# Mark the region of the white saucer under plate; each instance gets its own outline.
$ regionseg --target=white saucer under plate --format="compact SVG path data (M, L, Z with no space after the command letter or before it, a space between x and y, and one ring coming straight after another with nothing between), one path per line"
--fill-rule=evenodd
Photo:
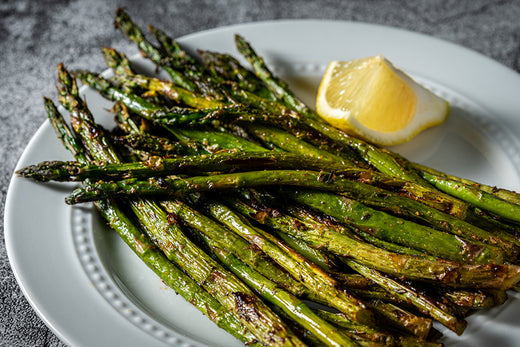
M310 20L291 20L254 23L225 27L181 37L178 41L190 50L203 49L237 54L234 48L233 35L238 33L245 37L279 75L287 78L301 97L312 105L316 88L328 62L332 60L345 60L381 54L422 83L450 101L452 110L448 121L443 125L427 131L408 143L392 148L411 159L447 172L496 186L520 190L520 75L490 59L465 48L434 38L393 28L353 22ZM239 342L217 327L160 281L104 224L89 205L70 208L63 201L72 187L68 184L40 184L13 176L7 194L5 216L5 237L9 259L18 282L28 300L47 325L67 344L73 346L200 346L239 346ZM517 346L520 339L520 295L511 292L511 298L502 306L470 316L468 330L460 338L438 326L446 336L442 341L448 346ZM33 137L17 164L17 168L47 160L68 160L73 159L59 142L49 123L45 122ZM85 87L83 92L97 120L109 127L113 119L106 114L110 104ZM136 58L135 62L142 64L144 69L153 69L150 64Z

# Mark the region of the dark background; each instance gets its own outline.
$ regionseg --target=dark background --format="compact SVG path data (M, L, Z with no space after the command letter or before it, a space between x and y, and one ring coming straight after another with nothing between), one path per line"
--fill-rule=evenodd
M6 192L16 163L32 135L46 119L41 102L42 95L54 97L55 68L60 61L70 68L87 68L97 72L105 68L99 47L112 46L132 55L138 50L111 26L114 10L118 7L124 7L140 26L151 23L176 37L202 30L232 24L275 19L302 18L316 18L366 22L398 27L438 37L470 48L494 59L520 73L520 1L452 0L433 1L371 0L331 0L309 1L284 0L256 1L250 0L104 1L26 1L0 1L0 217L3 221ZM0 340L0 346L62 346L61 342L42 322L27 302L16 283L6 254L2 223L0 227Z

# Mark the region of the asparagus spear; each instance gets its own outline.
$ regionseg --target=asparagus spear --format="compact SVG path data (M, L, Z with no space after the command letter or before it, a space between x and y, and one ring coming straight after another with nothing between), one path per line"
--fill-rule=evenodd
M235 58L228 54L199 50L198 52L204 63L215 75L224 77L223 79L237 83L240 88L243 89L267 99L275 100L275 96L273 94L254 74L239 63Z
M149 24L149 29L160 44L162 49L166 52L166 54L163 59L169 62L169 66L181 71L186 75L189 80L193 82L204 96L211 99L224 100L227 98L218 85L223 82L221 76L215 75L207 71L206 67L201 64L198 64L188 53L181 48L179 44L166 35L163 31Z
M153 121L158 122L162 119L167 125L172 125L182 123L187 123L204 118L208 115L208 111L200 112L196 110L177 109L173 108L171 109L152 103L137 95L125 92L125 91L114 86L106 79L86 71L76 71L74 75L78 78L100 92L104 96L111 100L120 102L130 109L146 119Z
M157 250L153 244L134 225L123 211L119 204L109 200L103 200L96 203L96 207L104 218L108 221L111 227L120 235L123 240L144 263L157 274L162 281L193 305L217 325L245 343L256 343L256 339L241 323L238 319L225 308L211 295L173 264L167 260L163 253ZM90 160L84 148L70 129L52 101L45 97L45 108L52 125L64 145L75 157L80 162L86 163Z
M97 207L101 214L107 221L112 229L116 230L123 240L144 263L160 277L162 281L198 309L218 326L242 341L247 344L251 343L256 344L258 340L235 316L216 300L214 296L205 290L195 281L167 259L165 255L140 231L138 230L132 222L121 210L116 203L106 200L97 203Z
M262 230L251 225L239 215L224 205L216 202L209 202L208 207L211 215L252 243L260 248L295 277L300 279L310 290L316 290L315 294L322 297L330 306L339 310L358 322L372 324L372 314L361 301L344 291L338 290L338 285L336 281L317 266L306 259L279 240Z
M168 259L177 264L205 289L221 302L225 307L236 315L249 330L263 342L267 344L275 344L291 346L298 346L303 345L278 317L241 281L206 254L184 235L179 225L156 204L148 201L142 201L138 204L130 204L139 221L143 226L149 237L164 253Z
M163 52L146 39L144 34L134 22L130 18L126 12L122 9L118 8L115 15L114 24L120 30L131 40L136 43L143 54L157 64L161 64L164 69L177 84L189 90L197 90L196 85L188 79L180 72L168 65L164 60L165 53Z
M341 196L334 196L320 192L293 191L285 190L286 194L297 201L337 219L341 222L355 227L381 239L413 248L446 259L464 262L471 262L471 249L476 243L471 246L456 235L437 232L433 232L423 227L387 214L381 211L369 209L354 200ZM457 253L461 256L457 259L454 255L445 254L434 245L442 239L451 245L442 246L446 252L451 247L457 247L457 243L451 243L459 239L461 250ZM501 263L500 254L494 246L489 245L484 247L489 254L488 262L493 263ZM465 240L478 239L478 233L480 229L472 228L476 233L465 233ZM502 241L503 249L507 249L511 252L516 251ZM405 235L410 232L409 243L405 239ZM488 239L489 243L494 244L496 239ZM476 263L485 263L488 261L476 261ZM499 258L492 259L494 254ZM479 258L479 253L473 257ZM470 249L463 249L468 245ZM422 236L424 241L420 244ZM462 228L456 231L461 232Z
M176 62L177 65L190 64L199 66L195 60L174 40L167 35L166 33L152 25L148 25L148 28L157 40L164 51L163 59L167 58Z
M394 156L400 161L414 168L427 180L434 185L436 175L445 178L451 181L456 181L461 183L461 184L476 188L487 193L514 204L520 204L520 194L514 191L509 190L488 185L452 175L447 174L421 164L409 161L402 157L394 153Z
M207 258L203 261L202 254L185 239L181 241L179 231L173 228L151 229L158 232L152 235L163 251L168 251L167 256L174 258L177 264L181 264L191 277L195 279L211 292L227 310L233 313L239 320L261 343L297 346L303 344L269 308L252 293L244 284L234 277L227 275L227 271L218 268L216 264ZM81 136L84 143L90 143L91 153L94 159L118 163L120 160L103 133L93 122L92 116L79 97L75 82L61 64L59 70L58 89L60 93L60 100L71 112L72 124ZM160 216L160 208L153 202L140 199L129 202L132 210L137 214L141 223L149 228L154 216ZM181 242L184 249L183 253L169 253L171 245L179 245ZM188 266L195 264L194 259L198 259L197 265L201 266L206 263L205 272L200 273L200 267ZM167 232L177 232L175 239L167 238ZM160 220L164 223L162 227L169 226L164 215ZM179 256L172 257L172 254Z
M113 136L112 139L115 144L123 145L131 148L137 150L145 151L150 154L163 157L186 155L193 155L197 154L197 152L188 147L172 141L168 138L145 134L127 134L129 135L117 136Z
M364 276L379 284L382 287L388 290L394 295L403 300L411 303L422 312L432 317L459 335L462 334L467 325L467 322L459 319L449 312L449 309L439 302L437 302L421 294L407 286L403 285L395 280L381 274L375 270L367 267L352 260L344 258L343 261L352 268Z
M520 205L508 201L500 198L493 194L484 191L474 186L464 183L459 180L451 179L445 175L433 175L426 172L422 172L422 176L440 190L458 197L476 206L496 214L509 220L520 223Z
M278 285L242 262L231 253L219 247L217 243L213 241L204 234L202 234L205 241L220 261L224 264L243 281L265 300L281 308L290 318L299 323L321 341L321 342L331 346L355 346L356 344L349 338L336 328L318 316L303 302L288 292L284 291Z
M169 158L155 157L146 162L138 162L95 165L83 165L77 162L48 161L19 170L20 175L42 181L54 180L59 181L80 181L87 178L98 179L121 178L136 178L155 177L186 173L197 174L212 172L230 172L269 169L311 169L315 170L326 169L339 172L344 168L340 165L326 160L317 161L313 158L290 153L269 151L263 152L240 152L236 150L229 152L220 152L212 154L206 154L175 158ZM152 144L157 144L157 139L149 138Z
M467 204L437 191L409 181L402 181L399 188L393 183L391 189L392 191L415 200L444 212L451 214L460 219L465 219L468 209ZM251 123L246 125L246 129L267 143L273 144L289 152L313 155L317 158L328 158L335 159L341 162L339 158L335 158L334 154L329 152L333 149L324 150L309 144L283 130L261 124ZM379 184L392 181L397 182L397 179L392 179L388 176L370 170L361 176L364 183L373 184L377 181ZM353 160L359 168L360 166L357 161Z
M509 289L520 281L520 267L513 265L498 265L494 264L482 265L467 265L456 262L443 260L435 260L390 252L376 247L343 234L338 233L334 230L321 227L306 227L304 223L295 223L284 215L276 214L272 215L252 205L236 201L232 206L241 212L254 218L259 222L303 240L313 247L324 250L336 255L351 258L364 265L384 273L413 280L427 281L433 281L449 287L459 288L463 287Z
M313 206L337 218L341 218L341 221L355 226L379 238L421 250L448 259L466 262L487 263L501 263L503 255L499 250L491 246L463 241L454 235L432 229L388 214L368 207L354 200L329 194L323 196L290 191L286 192L299 201ZM291 185L333 191L346 191L352 188L351 180L337 180L329 174L304 170L297 171L291 170L266 170L206 176L197 176L181 178L160 178L156 180L139 181L135 179L128 179L109 182L99 181L93 183L86 188L81 187L76 189L67 197L66 202L71 204L100 199L110 196L125 195L178 195L196 191L276 185ZM323 198L329 199L328 204L322 204Z
M405 331L410 332L422 338L426 337L431 328L431 320L417 317L407 312L394 308L390 308L381 303L377 302L370 306L379 317L386 317L385 320ZM356 295L364 299L369 298L375 298L387 301L394 301L402 304L403 302L390 293L378 287L373 281L369 280L365 277L356 276L351 274L333 272L336 278L340 277L342 284ZM261 220L268 217L262 216L262 213L256 213L253 215ZM278 236L282 235L291 236L275 229L272 229ZM257 200L259 197L258 192L251 192ZM298 242L296 250L300 251L302 245ZM279 216L283 212L277 211L271 212ZM244 195L247 199L252 194L246 193ZM258 203L262 204L264 199L260 198ZM299 221L294 220L293 224L298 225ZM338 318L336 314L332 314L333 317ZM336 320L329 320L334 323ZM465 295L461 293L461 298ZM363 328L363 332L367 331ZM316 250L321 254L321 251Z
M277 237L282 241L286 243L289 247L293 249L304 257L312 262L318 266L326 272L332 274L335 272L334 265L334 261L330 257L323 253L309 246L304 242L290 235L278 232L275 231ZM346 284L348 282L348 278L344 276L342 284ZM347 285L346 288L350 288Z
M44 96L44 104L47 115L50 122L58 137L61 141L65 148L75 157L78 162L83 163L87 163L90 161L90 157L83 147L80 145L79 140L74 134L69 127L65 121L63 117L56 107L54 103L48 98Z
M315 158L320 160L325 158L326 159L335 161L342 164L349 165L349 162L342 157L314 146L280 129L259 124L252 123L246 125L246 130L262 140L265 143L274 145L288 152L295 153L304 153Z

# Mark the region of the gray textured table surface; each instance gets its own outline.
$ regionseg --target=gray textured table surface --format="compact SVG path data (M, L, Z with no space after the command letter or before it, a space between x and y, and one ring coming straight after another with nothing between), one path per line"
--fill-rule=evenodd
M104 69L99 50L100 46L113 46L129 53L137 51L110 25L115 7L122 6L142 25L150 21L176 36L230 24L284 18L318 18L368 22L398 27L427 34L460 44L484 54L515 70L520 73L520 2L513 0L496 1L480 0L452 0L436 1L366 0L282 1L225 0L191 1L187 0L167 1L37 1L0 1L0 117L2 125L0 129L0 215L3 221L7 188L16 163L32 135L45 120L41 99L42 95L54 96L55 66L62 61L70 68ZM17 284L9 264L3 236L0 241L0 346L62 346L61 342L46 326L26 301ZM3 222L0 233L4 235Z

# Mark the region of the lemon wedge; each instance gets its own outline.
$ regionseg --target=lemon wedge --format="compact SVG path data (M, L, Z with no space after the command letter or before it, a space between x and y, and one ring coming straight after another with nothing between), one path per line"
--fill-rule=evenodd
M348 61L334 61L329 64L320 84L316 101L316 109L319 115L334 126L349 133L362 138L377 145L386 146L399 144L409 140L425 129L440 124L446 120L449 112L449 106L448 102L419 84L402 71L396 68L382 55Z

